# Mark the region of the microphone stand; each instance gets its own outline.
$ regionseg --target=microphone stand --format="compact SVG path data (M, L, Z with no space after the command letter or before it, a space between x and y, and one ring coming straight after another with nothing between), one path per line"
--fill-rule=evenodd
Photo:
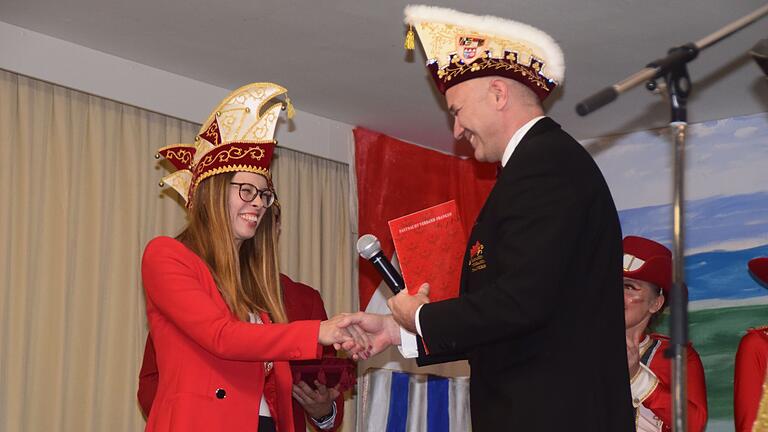
M743 17L734 21L715 32L694 43L689 43L676 48L670 49L667 56L649 63L646 67L615 84L601 90L577 104L576 110L579 115L585 116L616 99L619 95L645 82L653 81L664 76L669 69L680 63L686 63L694 59L700 51L714 44L768 14L768 3L762 7Z
M673 358L672 371L672 392L673 432L687 432L686 348L688 340L688 303L684 269L684 169L685 143L687 128L687 99L692 87L686 64L696 58L699 52L768 14L768 3L762 7L698 41L670 49L667 56L649 63L646 67L623 80L594 94L576 105L576 110L579 115L584 116L613 101L621 94L645 81L648 90L657 90L656 80L660 78L664 80L669 98L671 114L670 127L674 137L673 194L673 285L670 297L670 337L671 347L664 355Z

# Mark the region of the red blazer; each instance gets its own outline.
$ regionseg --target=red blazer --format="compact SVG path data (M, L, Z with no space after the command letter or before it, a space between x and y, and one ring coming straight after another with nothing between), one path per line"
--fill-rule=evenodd
M766 368L768 357L768 326L749 330L741 340L736 355L734 377L734 417L736 432L751 432L756 419L758 408L764 393L763 384L765 380Z
M670 346L669 339L665 336L657 334L650 334L651 339L659 341L653 352L648 366L658 378L658 384L651 394L641 403L653 412L663 423L663 431L668 432L672 431L672 397L671 393L672 377L671 371L672 365L671 359L665 357L664 353ZM687 379L687 424L689 432L703 432L708 419L705 377L703 367L699 356L691 344L688 344L686 357Z
M305 320L326 320L327 316L321 296L316 290L304 284L295 282L285 275L281 273L280 278L287 315L290 321ZM156 362L154 344L150 333L147 338L145 347L144 356L139 377L139 385L137 394L140 405L145 416L149 415L157 389L159 373ZM306 414L301 405L293 398L294 430L304 432L307 422L305 418ZM336 401L337 412L333 427L328 431L334 431L342 424L344 409L344 398L340 395ZM324 357L335 357L336 353L331 347L324 347ZM310 420L309 425L315 426Z
M322 351L317 342L320 321L298 321L287 324L256 325L241 321L233 316L219 293L205 262L179 242L169 237L158 237L148 243L142 261L142 275L146 298L147 318L156 349L157 369L165 372L159 376L157 390L145 431L256 431L258 423L258 408L263 393L269 404L279 432L293 432L292 381L288 360L313 359L320 357ZM273 371L265 376L265 361L274 361ZM269 323L268 314L261 314L262 321Z

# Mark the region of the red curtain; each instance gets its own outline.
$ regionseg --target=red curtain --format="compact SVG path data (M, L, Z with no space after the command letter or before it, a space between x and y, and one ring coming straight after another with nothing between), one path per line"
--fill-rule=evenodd
M355 144L355 162L357 181L359 216L358 226L360 235L373 234L380 240L384 254L391 258L395 249L386 223L390 220L453 199L457 201L459 212L467 234L470 230L495 181L498 164L480 163L472 159L464 159L416 146L364 128L356 128L354 132ZM359 273L360 307L364 310L382 279L371 265L360 258Z

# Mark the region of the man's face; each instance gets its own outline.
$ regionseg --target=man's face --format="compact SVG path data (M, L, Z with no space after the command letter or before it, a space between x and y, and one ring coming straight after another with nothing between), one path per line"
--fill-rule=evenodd
M499 120L494 109L493 96L489 90L488 81L483 79L473 79L453 86L446 91L445 96L448 108L454 119L453 135L458 140L464 138L470 143L474 150L474 156L476 160L486 162L500 162L506 143L498 143L497 133Z

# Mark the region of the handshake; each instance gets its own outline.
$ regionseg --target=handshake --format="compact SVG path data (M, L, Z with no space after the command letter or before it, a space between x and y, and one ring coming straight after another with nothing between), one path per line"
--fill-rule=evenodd
M356 360L367 359L392 345L400 345L400 327L416 334L415 315L417 310L420 306L429 302L429 285L424 283L416 294L411 295L405 290L390 298L387 303L392 314L384 315L361 312L353 313L341 313L328 320L321 322L318 342L323 345L333 345L336 350L342 349L346 351Z

